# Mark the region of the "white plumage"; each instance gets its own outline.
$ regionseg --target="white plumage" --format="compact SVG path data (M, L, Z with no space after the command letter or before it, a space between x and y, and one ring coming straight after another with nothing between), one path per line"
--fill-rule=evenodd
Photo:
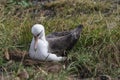
M63 61L67 58L65 57L58 57L56 54L48 53L48 48L49 44L45 37L45 33L44 26L40 24L37 24L33 25L33 26L31 30L34 37L33 37L30 47L29 52L29 56L33 59L43 60L44 62L44 60L49 61Z

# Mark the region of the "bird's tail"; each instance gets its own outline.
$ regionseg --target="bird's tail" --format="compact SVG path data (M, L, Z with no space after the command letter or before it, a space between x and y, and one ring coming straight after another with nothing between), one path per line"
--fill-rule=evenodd
M79 25L73 30L71 32L75 39L78 39L80 36L81 31L82 32L83 25L81 24Z

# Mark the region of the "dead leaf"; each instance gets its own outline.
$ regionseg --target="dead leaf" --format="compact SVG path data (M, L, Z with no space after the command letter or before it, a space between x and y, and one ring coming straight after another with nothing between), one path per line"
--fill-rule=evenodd
M8 52L8 49L5 49L5 51L4 56L6 60L10 60L10 56Z
M62 67L61 65L56 65L58 64L50 66L49 66L47 70L48 72L57 73L61 71Z
M24 78L25 80L29 78L29 76L28 72L24 69L19 73L18 74L17 76L21 79L23 80Z
M4 80L4 77L2 73L0 73L0 80Z

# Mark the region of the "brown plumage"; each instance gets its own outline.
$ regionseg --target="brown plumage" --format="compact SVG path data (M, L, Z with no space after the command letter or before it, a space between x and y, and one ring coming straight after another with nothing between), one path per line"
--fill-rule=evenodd
M74 29L69 31L58 32L54 32L50 34L49 33L46 37L46 39L49 43L49 52L54 53L58 55L62 55L62 56L66 55L66 51L68 51L72 49L78 40L80 36L80 34L82 31L83 25L77 25L79 26Z

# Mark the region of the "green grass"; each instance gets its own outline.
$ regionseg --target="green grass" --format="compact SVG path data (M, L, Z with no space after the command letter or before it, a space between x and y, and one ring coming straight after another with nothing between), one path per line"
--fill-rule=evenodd
M120 21L119 16L120 18L120 5L111 0L112 1L106 1L108 0L103 1L83 0L63 0L59 1L58 0L47 3L47 2L43 5L37 5L40 6L36 8L35 6L25 7L21 5L13 4L12 3L5 6L1 4L0 11L0 61L0 65L6 69L5 73L3 74L8 75L11 71L13 74L13 79L17 77L19 70L26 69L29 74L29 80L35 80L39 77L44 78L47 80L51 80L55 79L60 80L66 80L71 75L77 75L84 78L93 77L97 77L97 76L106 74L112 76L112 77L116 77L119 75L120 71ZM55 31L60 31L69 30L74 28L79 24L83 24L84 26L81 36L79 40L73 49L68 56L69 60L68 62L65 70L63 69L57 74L50 73L47 75L40 71L37 71L35 66L29 66L27 67L22 64L19 63L21 62L14 61L11 66L7 67L7 65L9 61L6 61L3 57L4 54L6 50L12 50L19 49L22 51L28 51L30 43L32 38L31 29L32 25L36 23L40 23L44 25L45 26L46 34L48 34ZM32 13L34 8L38 10L38 12L36 15ZM37 66L41 67L43 66L39 65ZM49 11L48 15L47 11Z

